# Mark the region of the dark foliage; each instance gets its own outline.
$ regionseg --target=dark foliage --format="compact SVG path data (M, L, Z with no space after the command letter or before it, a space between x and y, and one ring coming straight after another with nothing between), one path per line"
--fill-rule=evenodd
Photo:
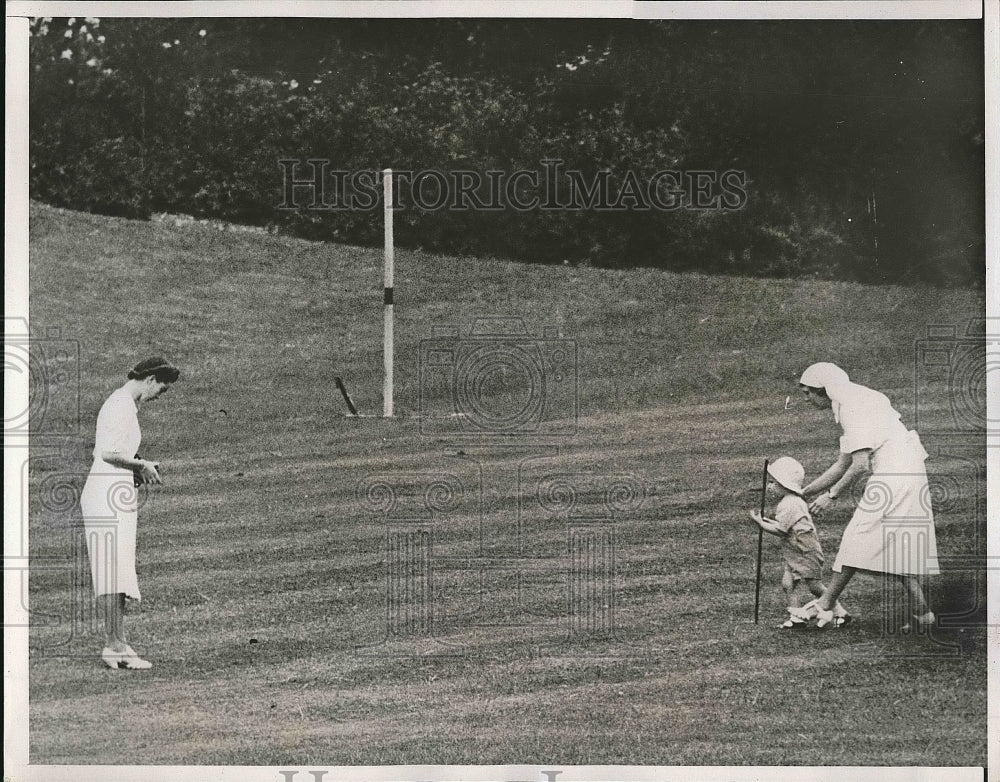
M65 207L137 218L167 211L257 225L315 239L371 244L382 241L381 209L310 208L310 189L294 190L297 208L285 209L282 159L328 159L330 170L475 171L487 182L475 194L489 202L488 171L545 173L546 161L561 160L560 188L567 187L566 170L588 185L606 175L610 202L626 208L513 209L505 196L502 209L422 209L406 187L396 221L397 244L431 250L616 267L645 266L771 276L821 276L881 282L981 285L984 279L984 120L981 22L691 22L508 20L37 19L31 24L31 197ZM664 170L714 172L715 182L726 171L745 172L744 197L732 208L644 208L632 189ZM434 199L433 177L420 193ZM525 195L547 196L543 184Z

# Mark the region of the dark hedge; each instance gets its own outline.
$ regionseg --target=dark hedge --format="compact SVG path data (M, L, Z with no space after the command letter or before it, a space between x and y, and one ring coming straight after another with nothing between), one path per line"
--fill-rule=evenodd
M314 239L372 245L383 241L380 208L311 208L312 189L296 186L288 209L283 160L327 159L326 203L339 196L335 171L405 170L443 172L453 195L452 177L478 175L484 184L464 199L503 208L420 208L407 186L395 220L397 245L451 253L500 255L534 262L656 267L767 276L816 276L876 282L982 286L984 279L984 186L982 24L976 21L864 22L710 22L427 20L35 20L32 25L30 100L32 198L64 207L141 218L163 212L251 224ZM567 202L571 177L586 188L606 177L607 194L580 208L512 208L511 197ZM490 172L506 183L516 171L536 172L541 182L494 198ZM439 176L430 173L420 189L424 207L433 206ZM660 175L661 204L643 208L651 178ZM558 193L547 192L543 175L559 162ZM309 165L298 165L295 177L310 177Z

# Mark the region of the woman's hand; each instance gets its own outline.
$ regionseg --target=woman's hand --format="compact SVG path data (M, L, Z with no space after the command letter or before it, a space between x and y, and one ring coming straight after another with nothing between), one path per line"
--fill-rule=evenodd
M809 505L810 511L818 514L824 511L832 504L834 500L828 492L824 492L815 498Z
M162 480L158 472L159 464L144 460L140 460L139 471L144 483L149 484L162 484Z

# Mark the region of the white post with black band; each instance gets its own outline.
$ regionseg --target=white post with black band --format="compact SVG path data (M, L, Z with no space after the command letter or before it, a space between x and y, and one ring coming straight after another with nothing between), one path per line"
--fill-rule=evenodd
M383 397L383 417L393 417L393 286L394 264L393 225L393 193L392 170L388 168L383 171L384 223L384 256L385 260L384 281L384 374Z

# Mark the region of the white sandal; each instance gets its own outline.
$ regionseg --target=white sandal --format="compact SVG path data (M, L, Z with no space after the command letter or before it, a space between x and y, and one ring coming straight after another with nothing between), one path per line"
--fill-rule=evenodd
M125 652L116 652L109 647L105 648L102 653L102 659L109 668L116 669L144 670L152 668L152 663L142 658L128 645Z

